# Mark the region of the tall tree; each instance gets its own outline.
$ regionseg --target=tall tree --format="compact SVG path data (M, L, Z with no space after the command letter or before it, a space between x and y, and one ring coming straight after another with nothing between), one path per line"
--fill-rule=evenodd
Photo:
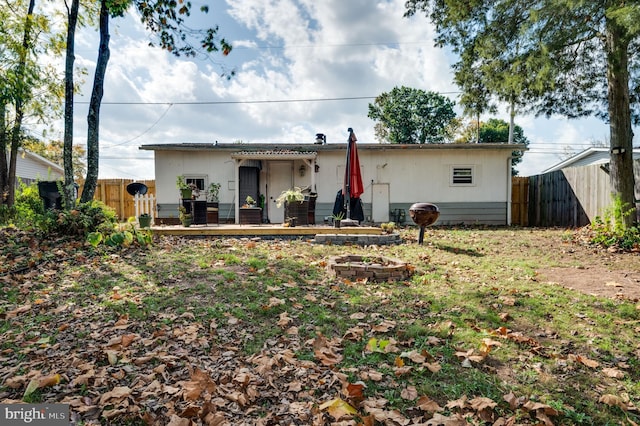
M194 56L199 53L207 54L222 50L223 55L228 55L233 47L225 40L218 37L218 26L196 31L186 25L186 19L192 12L192 3L172 0L101 0L99 25L100 29L100 44L98 54L98 60L95 73L88 117L87 154L87 176L84 187L81 202L90 201L93 197L97 183L99 160L99 113L104 87L104 82L109 56L109 18L123 16L131 6L139 13L142 21L150 32L157 37L157 41L152 41L151 45L157 44L162 48L169 51L176 56ZM200 11L206 14L209 10L207 6L201 6ZM65 176L66 174L66 162L70 161L65 155ZM199 38L194 42L193 37ZM65 137L65 145L68 143Z
M12 205L15 197L15 184L18 150L29 130L25 128L25 123L29 124L29 119L43 121L55 117L59 111L56 105L59 99L59 79L52 74L52 68L38 63L38 56L44 52L58 53L54 35L49 31L49 18L35 12L36 0L11 0L4 3L0 11L0 87L0 204ZM7 162L7 151L10 157Z
M455 103L440 94L402 86L380 95L369 106L368 117L377 122L375 126L377 140L395 143L421 144L428 143L440 143L451 140L450 127L456 116L453 108Z
M99 21L99 29L100 39L98 53L98 58L95 71L87 119L88 128L87 135L87 172L84 187L80 201L84 203L91 201L93 199L97 185L99 165L99 128L100 108L104 90L104 80L108 61L110 57L109 42L110 37L109 30L109 12L107 0L101 0L100 4Z
M75 195L74 187L73 144L73 124L74 98L74 74L75 52L75 32L78 24L79 4L79 0L71 0L71 5L65 0L65 6L67 10L67 35L66 39L65 76L64 128L63 151L64 184L63 197L63 205L68 208L73 206Z
M640 5L638 1L612 0L590 1L562 0L542 0L534 3L522 0L481 0L470 2L466 0L406 0L406 15L410 16L420 12L426 13L435 25L437 32L437 44L451 46L460 58L454 66L456 80L464 92L469 94L470 80L483 81L488 92L498 100L520 107L522 111L545 115L560 114L570 117L597 116L608 122L610 129L610 176L613 194L629 205L634 205L634 182L632 152L632 123L640 123L640 75L638 59L640 55ZM628 226L633 222L634 217L628 217Z
M28 62L32 44L33 12L35 5L35 0L29 0L23 20L21 43L12 44L10 38L5 36L4 42L9 42L3 50L14 50L7 69L4 73L3 95L1 101L0 111L3 115L1 130L3 134L0 140L0 180L2 188L2 195L0 204L13 205L15 194L15 182L17 155L22 135L22 123L24 116L24 106L31 94L32 86L27 77L28 71ZM13 121L10 125L5 118L6 110L10 104L13 108ZM18 8L25 6L20 3L12 5ZM9 160L7 165L7 148L9 148Z

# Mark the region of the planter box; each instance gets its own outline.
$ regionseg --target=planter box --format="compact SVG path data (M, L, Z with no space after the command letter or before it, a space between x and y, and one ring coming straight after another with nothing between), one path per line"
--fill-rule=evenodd
M251 207L249 208L239 208L239 224L262 224L262 208L256 207Z
M290 218L296 218L296 225L309 225L308 215L309 205L309 201L306 200L302 202L285 203L285 221Z
M206 218L207 224L218 224L219 222L219 203L217 202L207 202L207 209Z

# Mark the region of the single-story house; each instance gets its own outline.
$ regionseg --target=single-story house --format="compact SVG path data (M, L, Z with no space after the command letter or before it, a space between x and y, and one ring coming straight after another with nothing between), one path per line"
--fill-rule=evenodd
M64 177L64 171L63 167L35 153L20 148L18 152L16 164L16 186L19 180L27 185L37 181L54 181ZM7 164L9 161L9 154L7 151Z
M316 223L322 223L324 219L331 216L338 192L342 188L346 165L347 142L326 144L196 143L158 144L142 145L139 149L154 151L156 189L158 213L157 223L174 223L178 215L178 206L182 203L175 179L180 175L205 190L211 182L221 184L219 196L219 222L240 223L241 209L248 194L261 203L261 221L267 223L281 223L285 220L283 207L275 203L282 191L298 186L317 195L313 216ZM380 144L358 143L357 148L364 188L361 198L366 222L378 223L393 221L410 223L409 207L416 202L436 203L441 213L438 224L479 224L510 225L511 179L511 160L514 151L526 151L522 145L510 144Z
M577 167L591 165L600 165L604 166L610 162L610 148L604 147L590 147L577 154L570 157L562 161L543 171L542 174L556 171L571 167ZM633 148L633 158L635 162L640 159L640 148Z

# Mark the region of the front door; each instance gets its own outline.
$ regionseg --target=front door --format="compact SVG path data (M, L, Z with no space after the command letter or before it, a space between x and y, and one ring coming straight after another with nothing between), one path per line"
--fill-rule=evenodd
M276 201L281 192L292 188L293 184L293 161L268 161L268 172L266 202L265 209L268 209L268 217L271 223L284 223L284 204L277 208Z

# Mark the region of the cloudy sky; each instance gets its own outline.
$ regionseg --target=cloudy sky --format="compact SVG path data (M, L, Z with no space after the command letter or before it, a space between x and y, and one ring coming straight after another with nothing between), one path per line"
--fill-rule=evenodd
M313 142L315 133L326 133L328 143L346 143L348 127L353 127L360 142L375 143L373 121L367 117L368 104L380 94L402 85L440 93L457 101L458 91L452 80L450 65L455 59L448 51L433 47L434 29L425 17L403 18L405 0L215 0L206 2L211 7L207 16L195 12L188 25L196 27L219 25L221 34L235 47L228 57L216 54L208 58L176 58L159 49L148 46L149 36L133 16L111 20L111 58L107 71L100 126L101 153L100 178L154 178L153 152L138 150L142 144L194 142L246 142L301 143ZM579 152L595 141L607 141L608 127L594 119L575 121L518 116L516 120L532 143L519 169L522 176L536 174L565 158L568 152ZM86 144L86 113L97 49L96 30L81 31L76 43L77 65L86 67L89 72L82 94L76 95L75 144ZM235 69L232 79L221 78L220 73ZM193 0L195 11L205 0ZM502 113L497 116L508 122L508 114Z

